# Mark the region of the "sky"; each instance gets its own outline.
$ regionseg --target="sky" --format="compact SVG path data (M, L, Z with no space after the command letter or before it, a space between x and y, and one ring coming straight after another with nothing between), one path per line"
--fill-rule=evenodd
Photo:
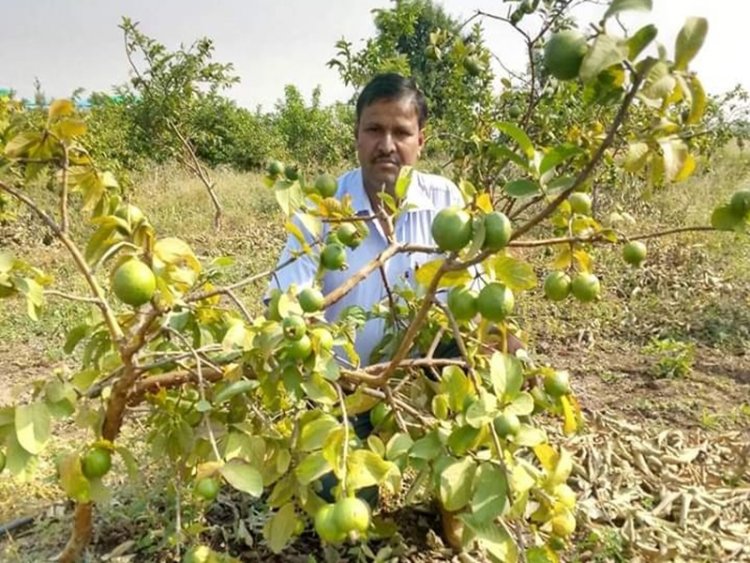
M107 0L0 0L0 88L12 88L22 97L32 97L35 77L48 97L68 97L78 87L91 91L106 91L128 80L129 70L119 24L123 15L139 22L141 31L173 50L205 36L214 40L215 62L232 62L240 83L224 93L243 107L271 109L282 96L285 84L295 84L306 98L320 84L324 103L348 99L353 93L325 63L336 55L334 43L344 37L358 47L375 32L371 10L394 6L390 0ZM750 65L744 58L750 3L737 0L654 0L653 12L626 14L622 22L632 31L646 23L655 23L659 29L658 39L673 54L674 39L688 16L703 16L709 19L709 33L703 49L692 63L710 94L727 91L739 82L750 91ZM487 45L512 71L524 69L524 52L518 34L504 22L483 19ZM444 0L436 2L462 21L478 10L504 16L510 4L495 0ZM578 13L580 23L598 20L605 7L588 6Z

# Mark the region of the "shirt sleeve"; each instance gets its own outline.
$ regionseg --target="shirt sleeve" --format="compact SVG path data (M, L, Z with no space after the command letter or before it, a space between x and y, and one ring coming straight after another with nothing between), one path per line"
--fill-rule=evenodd
M285 245L278 260L275 273L271 277L264 301L268 301L270 291L275 288L284 291L294 283L299 288L312 286L317 270L317 263L310 254L301 254L302 245L295 235L289 234ZM308 245L312 245L314 241L313 237L296 214L291 220L303 234ZM290 262L294 256L298 257Z

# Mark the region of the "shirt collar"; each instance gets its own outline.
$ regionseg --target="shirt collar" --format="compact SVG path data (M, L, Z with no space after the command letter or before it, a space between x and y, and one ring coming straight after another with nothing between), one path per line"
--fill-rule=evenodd
M407 206L409 211L426 210L431 210L435 209L434 203L430 198L423 187L423 184L419 180L420 173L415 170L412 173L412 179L402 205ZM364 187L361 167L355 171L355 176L350 184L348 184L346 192L352 197L352 207L358 215L372 213L372 208Z

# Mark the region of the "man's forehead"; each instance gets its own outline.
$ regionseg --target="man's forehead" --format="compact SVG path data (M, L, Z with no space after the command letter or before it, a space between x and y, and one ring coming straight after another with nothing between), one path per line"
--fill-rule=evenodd
M397 118L407 120L418 119L418 112L415 100L411 97L380 99L367 106L363 109L360 121L365 121L374 120L386 117Z

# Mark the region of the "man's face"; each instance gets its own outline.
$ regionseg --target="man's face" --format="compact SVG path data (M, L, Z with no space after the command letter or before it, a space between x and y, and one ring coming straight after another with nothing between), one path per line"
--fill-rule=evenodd
M394 100L380 100L364 108L361 114L356 134L358 158L362 169L365 188L371 193L379 191L386 185L386 190L392 193L400 168L407 165L414 165L418 160L424 141L424 133L419 126L417 110L413 101L409 98Z

